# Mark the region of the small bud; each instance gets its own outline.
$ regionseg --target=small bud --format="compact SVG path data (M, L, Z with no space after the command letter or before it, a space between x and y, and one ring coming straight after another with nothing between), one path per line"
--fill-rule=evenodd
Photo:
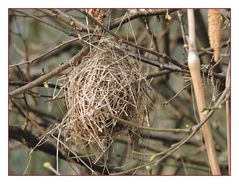
M146 171L150 174L148 175L152 175L152 167L150 166L146 166Z
M49 86L47 82L44 82L44 86L45 88L49 88Z
M188 48L188 44L184 44L183 47L184 48Z
M76 25L75 24L74 21L71 21L70 24L72 26Z

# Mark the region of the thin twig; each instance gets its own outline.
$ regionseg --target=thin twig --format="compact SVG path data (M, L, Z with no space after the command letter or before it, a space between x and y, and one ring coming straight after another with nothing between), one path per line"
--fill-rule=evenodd
M181 68L186 68L186 67L182 65L172 58L163 53L164 54L159 53L155 51L141 46L133 43L133 42L128 41L122 38L118 35L112 31L108 29L99 22L93 17L86 12L84 11L81 12L96 24L96 25L100 26L103 30L107 32L113 36L120 42L131 46L141 50L157 56L166 60L172 63Z
M72 39L68 41L64 42L49 50L45 52L39 56L38 56L35 58L29 61L25 61L20 63L14 64L9 66L9 68L13 68L14 67L23 65L28 64L32 64L40 61L57 53L63 49L64 48L75 42L77 42L80 40L77 38L73 38L75 39Z
M150 22L146 17L145 19L141 18L140 20L142 23L146 31L147 31L151 38L155 47L156 51L159 52L159 47L157 41L158 39L157 38L152 31L150 25L149 26Z
M58 9L37 9L40 11L46 14L59 20L60 21L65 23L74 29L75 29L80 32L89 32L93 33L94 31L94 29L88 27L73 17L69 15L68 15L62 11Z
M27 117L27 118L31 123L33 126L37 128L39 132L44 133L43 127L42 126L44 125L35 120L29 115L28 114L27 110L22 107L20 103L14 100L12 101L16 108L19 110L20 114L22 114L23 117Z
M193 124L195 124L195 118L193 115L193 111L191 107L192 104L191 104L185 100L185 99L180 96L179 96L173 100L170 105L179 113L181 117L185 118L189 122ZM157 93L159 93L164 99L168 99L175 95L176 93L172 88L167 82L163 81L162 83L161 81L159 85L159 83L153 84L155 86L153 86ZM158 87L160 84L160 88Z
M204 56L204 55L209 53L212 54L213 54L213 50L210 46L209 48L203 48L199 49L202 50L198 52L199 56ZM223 42L221 46L223 48L227 47L230 43L230 40Z
M158 77L170 74L172 72L167 70L163 70L159 72L158 72L145 75L146 79L150 79L156 77Z
M69 32L64 29L58 27L53 25L52 24L47 22L36 16L30 14L26 12L18 10L13 10L16 12L18 12L26 15L37 20L42 23L47 25L57 30L67 34L67 35L77 37L77 34L73 32Z
M110 24L110 29L113 29L128 22L133 20L134 19L141 17L150 16L154 16L158 15L156 16L165 15L168 11L168 13L172 13L178 10L176 9L152 9L148 10L142 11L137 11L129 13L128 17L124 16L120 17L116 19L115 20L115 21Z
M135 54L126 50L127 49L123 49L128 55L137 59L142 62L146 63L159 68L171 71L183 73L188 74L191 72L187 69L183 69L173 64L163 63L161 63L158 61L153 60L141 55ZM226 77L224 73L217 73L210 71L210 72L203 69L201 69L201 73L202 72L204 76L213 77L221 80L224 81Z
M139 133L140 138L145 139L143 138L150 139L158 141L162 141L166 143L167 144L176 144L174 143L178 142L183 139L185 135L183 134L173 134L169 133L153 132L141 130ZM195 146L201 146L201 142L196 139L192 139L187 142L187 144L189 144Z
M182 34L184 44L184 48L187 52L188 51L187 47L188 43L187 42L187 38L184 26L185 25L183 21L183 15L181 11L182 10L178 10L177 12L180 24L180 26Z
M30 132L26 130L22 130L20 127L16 126L9 126L9 133L10 139L13 139L21 142L26 145L30 148L35 148L33 149L39 150L54 156L56 155L56 145L46 142L44 144L40 144L40 145L36 147L36 146L40 141L37 137ZM61 158L67 161L69 161L69 159L74 161L74 162L83 166L86 164L91 166L92 170L97 171L103 174L109 174L106 172L104 172L104 166L100 166L90 162L88 159L89 158L85 158L81 157L81 159L79 159L70 153L67 155L61 152L59 148L59 158Z
M9 81L9 85L16 86L23 86L29 83L30 82L18 81ZM56 84L48 82L47 85L47 87L51 88L55 88L60 89L63 87L58 84ZM45 84L41 84L37 85L37 86L46 88Z
M63 71L71 66L75 65L75 63L80 62L83 57L89 52L89 47L86 47L84 48L72 58L71 59L70 61L62 65L61 65L50 72L29 83L10 92L9 93L10 96L16 96L21 93L38 85L46 81L54 76L59 73Z
M187 128L185 129L180 129L182 128L177 129L167 128L157 128L147 127L134 123L133 122L122 119L108 113L101 112L104 114L111 117L111 118L115 119L119 122L130 126L135 127L139 129L150 131L159 132L167 132L182 133L189 133L190 131L191 130Z
M161 63L157 61L155 61L144 56L140 55L140 56L135 54L131 52L129 52L126 50L124 50L128 55L137 59L142 62L146 63L159 68L162 69L178 72L187 73L189 73L189 71L181 69L181 68L173 64Z
M165 54L162 54L147 48L141 46L133 43L126 40L125 40L118 35L108 29L100 23L93 17L86 12L84 11L81 12L88 17L90 19L96 24L102 28L102 29L110 34L116 38L119 42L129 45L138 49L149 53L162 58L172 63L176 66L178 67L178 71L185 71L183 72L189 73L189 71L187 71L187 67L183 65L182 65L177 61L170 57ZM220 74L211 72L206 72L202 70L203 74L204 72L206 76L216 76L214 77L225 79L225 75L224 74ZM140 56L137 56L133 54L135 58ZM153 63L152 64L156 66L158 64ZM142 61L144 61L143 58L140 57Z
M172 98L167 101L163 103L163 105L167 105L174 99L183 91L192 84L190 83L187 84L181 89L172 97L170 97Z
M217 110L213 109L209 111L208 111L207 115L204 118L199 124L194 126L191 133L183 139L177 143L173 145L167 150L164 151L156 154L151 158L151 162L139 166L131 169L129 169L126 171L115 173L112 175L120 175L125 174L138 169L143 168L149 165L152 165L157 164L162 161L170 155L176 151L193 137L208 120L213 114L213 113ZM222 102L228 94L229 93L229 89L227 87L223 92L222 94L217 101L215 105L215 106L219 106L222 105ZM160 157L161 156L163 157ZM161 158L158 158L159 157Z

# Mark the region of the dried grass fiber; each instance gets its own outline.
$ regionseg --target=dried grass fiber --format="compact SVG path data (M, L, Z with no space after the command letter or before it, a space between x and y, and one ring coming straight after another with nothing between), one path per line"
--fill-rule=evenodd
M142 89L142 81L144 81L138 65L138 61L130 57L122 51L114 47L114 43L110 41L105 41L98 44L97 48L93 48L87 56L83 58L82 62L70 72L67 78L67 83L65 89L65 99L68 111L67 116L67 120L63 131L65 140L68 144L76 146L83 141L88 144L97 144L103 152L107 149L107 145L122 131L126 129L127 127L118 124L117 120L111 118L109 114L116 116L119 118L128 120L136 117L139 111L140 102L144 93Z

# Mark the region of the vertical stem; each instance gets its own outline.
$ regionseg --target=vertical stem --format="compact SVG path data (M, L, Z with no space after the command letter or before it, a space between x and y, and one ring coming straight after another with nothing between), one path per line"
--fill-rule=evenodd
M229 171L228 173L230 176L231 172L231 168L230 164L231 160L231 120L230 116L231 112L230 105L230 100L229 98L226 102L226 113L227 129L227 141L228 157L228 171ZM226 81L226 88L230 89L230 82L232 81L230 81L231 65L229 61L229 63L227 72Z
M194 15L194 10L192 9L188 9L188 17L189 39L189 47L188 64L191 76L197 104L200 120L204 120L206 113L206 112L202 110L205 108L205 101L200 70L200 62L197 51L196 42L195 26ZM213 175L220 175L220 169L217 161L215 148L214 145L214 141L213 141L211 128L209 122L206 122L202 127L202 132L204 139L207 151L207 153L211 169Z

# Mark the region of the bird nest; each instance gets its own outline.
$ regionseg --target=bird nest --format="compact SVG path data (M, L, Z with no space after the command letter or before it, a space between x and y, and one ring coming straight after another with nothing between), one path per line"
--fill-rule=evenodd
M76 146L83 143L82 141L88 144L97 144L103 152L107 149L108 145L124 130L128 128L127 125L123 125L113 118L111 117L115 117L126 120L130 120L138 115L140 106L140 102L144 94L142 86L142 82L146 79L143 78L139 68L138 61L129 56L121 50L114 47L114 43L110 42L103 42L93 48L87 56L83 58L80 64L77 66L68 74L64 92L67 109L66 122L64 126L63 133L66 144Z

